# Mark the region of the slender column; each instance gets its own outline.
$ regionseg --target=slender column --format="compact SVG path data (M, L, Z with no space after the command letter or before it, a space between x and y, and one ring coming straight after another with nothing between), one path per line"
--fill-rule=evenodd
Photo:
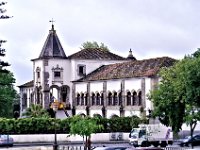
M121 82L121 88L120 86L121 90L120 88L121 92L122 100L122 105L120 107L120 116L123 117L124 117L125 113L125 109L124 111L125 105L125 98L124 94L125 88L125 82L123 79Z
M103 104L104 102L102 109L102 116L106 118L107 114L107 81L104 81L103 84L103 102L104 100Z
M76 98L76 91L75 93L76 88L74 87L76 87L76 83L73 83L72 88L72 106L76 106L77 105Z
M89 116L90 116L90 107L92 103L91 104L91 99L90 92L91 94L90 87L90 82L88 82L87 85L88 101L88 103L86 107L86 115Z
M107 104L107 81L104 81L103 84L103 93L104 105L106 108Z
M122 93L121 92L122 96L122 106L125 106L125 80L122 80L121 83L121 91Z
M145 78L142 78L141 84L142 98L142 105L145 109L146 105L146 102L145 91L146 93L145 88Z
M91 95L90 82L87 83L87 88L88 98L88 102L87 106L91 106L92 102L91 101Z

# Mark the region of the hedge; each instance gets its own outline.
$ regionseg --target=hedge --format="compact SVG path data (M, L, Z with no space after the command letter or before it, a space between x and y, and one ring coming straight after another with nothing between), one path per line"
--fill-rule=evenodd
M63 119L45 118L28 118L12 119L0 118L0 133L3 134L50 134L54 133L54 130L56 126L57 133L69 133L70 128L69 123L70 125L70 118ZM104 129L98 132L110 133L111 132L130 132L131 128L138 127L138 124L144 122L144 120L142 120L136 116L132 116L134 117L117 117L109 119L105 118L99 118L95 117L90 119L97 119L97 123L103 125Z

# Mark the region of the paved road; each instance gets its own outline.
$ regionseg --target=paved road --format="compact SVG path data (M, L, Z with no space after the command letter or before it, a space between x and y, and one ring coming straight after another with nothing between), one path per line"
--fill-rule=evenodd
M53 150L53 146L52 145L54 144L50 143L34 143L30 145L30 142L29 144L25 143L27 144L22 145L24 144L18 145L20 144L16 145L12 146L14 147L7 147L9 148L3 147L5 148L0 148L0 150ZM59 143L59 150L83 150L83 144L79 143L74 143L76 144L72 143L73 144L67 143ZM102 145L107 146L114 146L112 145L125 146L129 147L131 146L127 143L123 143L117 142L118 143L110 142L112 143L107 142L105 143L94 143L93 142L92 147L104 146ZM184 150L182 149L176 149L180 147L177 145L173 145L169 147L173 147L174 148L166 149L167 150ZM200 150L200 146L193 148L192 150ZM184 147L188 150L190 150L190 148L188 147Z

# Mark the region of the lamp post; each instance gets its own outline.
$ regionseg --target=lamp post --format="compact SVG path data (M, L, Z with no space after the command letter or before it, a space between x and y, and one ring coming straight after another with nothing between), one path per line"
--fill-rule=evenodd
M58 148L57 139L56 126L56 113L57 111L59 106L59 102L55 100L52 104L53 110L55 115L54 122L54 139L53 150L57 150Z

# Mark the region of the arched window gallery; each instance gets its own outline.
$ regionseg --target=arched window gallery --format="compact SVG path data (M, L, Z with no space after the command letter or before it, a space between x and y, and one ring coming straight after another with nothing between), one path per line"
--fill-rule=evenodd
M134 90L131 91L127 90L124 95L123 95L121 91L118 92L114 91L107 91L107 92L105 95L102 91L100 92L91 92L90 94L86 92L85 93L81 92L80 93L76 93L75 101L77 106L106 106L104 105L111 106L122 106L120 105L129 106L141 106L142 104L142 92L143 91L139 90L137 92Z

